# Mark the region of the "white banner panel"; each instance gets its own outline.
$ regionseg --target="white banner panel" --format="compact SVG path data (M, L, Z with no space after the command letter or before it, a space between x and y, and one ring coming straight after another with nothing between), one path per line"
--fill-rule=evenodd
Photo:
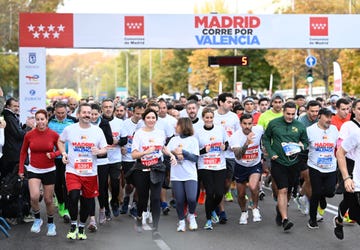
M74 48L81 48L252 48L256 49L265 48L359 48L358 35L353 28L360 26L360 15L227 15L158 15L154 14L140 15L108 14L74 14Z
M37 110L46 108L46 48L25 48L19 47L19 92L20 114L20 121L25 124L27 117L33 117Z

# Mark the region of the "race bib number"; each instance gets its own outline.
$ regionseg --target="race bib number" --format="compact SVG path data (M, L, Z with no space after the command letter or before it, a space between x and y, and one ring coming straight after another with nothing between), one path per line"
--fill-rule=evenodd
M145 167L149 167L149 166L157 164L159 160L157 157L153 157L152 155L148 156L145 156L141 158L141 161L142 165L147 166Z
M244 155L242 157L242 161L246 162L250 162L258 159L259 155L259 153L258 146L252 146L254 147L249 147L246 151Z
M205 156L204 155L203 161L204 159L204 168L207 169L211 169L217 167L221 162L220 154L214 153L216 154L209 154Z
M74 165L75 171L81 174L88 174L92 173L93 169L93 164L92 159L88 158L77 158L79 159L75 159L75 163Z
M331 168L332 164L332 162L333 158L331 154L320 154L318 159L317 162L317 166L321 168L326 169Z
M284 152L286 156L291 156L299 153L300 151L301 153L301 148L299 144L295 143L290 143L282 142L281 144Z

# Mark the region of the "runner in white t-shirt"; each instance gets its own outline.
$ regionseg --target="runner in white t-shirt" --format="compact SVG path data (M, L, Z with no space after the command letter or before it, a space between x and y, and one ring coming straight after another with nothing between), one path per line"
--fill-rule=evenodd
M239 220L239 224L247 224L248 214L246 203L246 193L247 183L250 190L253 204L252 208L253 220L254 222L258 222L262 220L258 206L259 194L259 182L262 171L261 152L260 141L265 129L260 126L253 126L253 118L251 114L243 114L240 119L240 123L241 129L238 130L230 137L229 144L235 155L235 159L236 163L234 171L234 177L237 183L238 200L241 210L241 216Z
M127 144L121 148L122 156L122 176L125 182L125 193L124 197L123 204L120 211L121 214L126 214L128 210L130 202L130 196L134 189L134 186L131 184L126 182L125 177L126 173L132 168L135 162L131 155L131 151L133 139L134 134L137 129L138 124L145 109L145 104L142 102L135 102L133 105L133 113L132 117L125 120L123 124L123 128L127 136ZM130 213L133 217L137 217L137 202L138 198L137 196L137 192L134 192L132 206L131 204Z
M184 203L187 203L189 213L187 217L189 222L189 230L195 230L198 228L194 214L195 212L197 200L196 201L197 193L197 171L196 164L199 154L199 149L198 140L193 136L194 132L191 120L188 118L179 118L176 128L177 136L171 138L167 147L177 158L177 164L171 167L170 176L172 187L176 202L176 208L179 221L177 231L181 232L185 231L185 224Z
M213 228L212 223L218 223L219 219L215 211L216 208L220 203L223 197L225 188L226 168L225 152L227 148L227 138L225 130L221 125L214 125L213 121L214 119L214 111L209 108L204 108L202 115L204 126L197 132L196 136L199 142L200 153L200 157L198 161L198 170L199 180L201 180L205 188L206 192L205 210L207 221L203 229L212 230Z
M132 158L137 160L136 167L131 176L133 182L138 194L137 214L136 223L136 228L138 232L142 232L142 213L147 211L148 200L150 191L151 208L153 219L153 238L159 238L158 226L160 215L160 197L161 189L165 176L164 169L161 163L162 159L164 153L170 156L173 165L177 163L175 157L165 146L166 139L164 131L157 129L155 126L158 116L156 111L148 107L144 112L142 116L145 126L135 132L132 144ZM157 166L157 170L153 169Z
M66 127L60 136L58 144L59 150L63 156L63 161L66 165L66 183L70 201L69 204L69 209L71 220L71 227L66 238L73 239L79 238L83 240L87 238L84 227L88 216L89 207L91 202L98 194L97 168L96 161L97 155L103 155L107 152L106 148L107 144L104 134L100 128L90 124L91 108L90 104L84 103L80 105L78 110L79 122ZM81 204L80 215L80 219L79 228L77 223L78 213L78 205L79 199ZM65 150L65 143L68 143L68 155ZM80 200L80 193L83 198Z
M338 215L334 217L334 233L337 238L342 240L344 238L343 223L347 219L346 214L349 214L352 220L356 220L359 224L360 218L360 213L354 213L360 211L360 207L358 205L357 200L353 192L354 188L354 184L357 180L357 186L360 182L360 170L359 166L360 150L359 138L360 134L360 99L356 99L352 105L352 117L350 121L344 123L341 127L339 134L339 139L337 155L338 165L342 175L343 181L338 181L344 185L346 189L343 193L343 198L338 207ZM353 176L353 181L350 177Z
M233 133L240 129L240 124L239 119L237 115L231 111L233 106L234 99L232 93L222 93L217 97L218 108L215 112L214 120L214 124L223 126L226 132L227 140L230 138ZM225 193L224 192L225 197L222 201L219 206L219 220L221 224L225 224L227 222L227 218L224 205L224 200L229 201L233 201L232 194L230 188L233 180L233 176L235 164L234 154L229 147L225 152L226 163L227 173L226 171Z
M309 174L312 190L312 194L310 198L310 208L309 210L310 218L307 225L310 229L314 229L318 228L317 216L318 206L324 211L327 205L326 197L330 198L334 196L336 181L336 162L335 153L336 143L338 139L338 133L337 128L333 125L331 125L332 112L326 108L321 108L318 114L318 122L307 128L307 133L309 141L309 151L307 164L309 168Z

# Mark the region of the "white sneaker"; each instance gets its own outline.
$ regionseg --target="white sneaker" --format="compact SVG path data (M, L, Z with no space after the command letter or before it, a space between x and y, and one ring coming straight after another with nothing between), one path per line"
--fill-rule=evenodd
M177 230L177 232L185 232L186 230L186 228L185 219L181 220L179 220Z
M188 217L189 224L189 228L192 232L193 231L198 229L198 227L195 216L194 214L189 214Z
M308 199L304 194L301 198L300 196L300 200L303 206L302 207L301 211L304 215L308 215L309 213L309 201Z
M253 216L253 222L260 222L262 220L259 209L257 208L253 208L252 212Z
M239 224L247 224L248 214L247 210L246 212L242 212L241 215L240 219L239 220Z
M143 212L142 215L142 225L146 225L147 224L147 220L149 216L149 212Z
M152 214L149 210L148 213L148 223L151 224L153 223L153 219Z

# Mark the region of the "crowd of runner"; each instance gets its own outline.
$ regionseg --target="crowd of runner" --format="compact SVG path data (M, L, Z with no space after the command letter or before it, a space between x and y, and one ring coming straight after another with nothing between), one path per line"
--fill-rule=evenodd
M130 214L135 220L135 232L141 233L146 223L152 224L153 239L160 237L159 231L160 213L167 215L172 205L176 210L178 219L174 230L181 232L198 229L213 230L216 223L227 224L226 201L237 200L239 205L239 225L246 225L250 217L254 223L262 222L261 212L258 203L265 195L263 185L271 185L276 214L275 223L286 231L291 230L295 223L288 216L288 204L292 198L302 213L308 215L307 227L317 229L327 206L326 198L332 198L336 193L344 195L337 214L333 219L335 236L339 239L344 239L343 223L360 223L360 100L333 95L327 100L320 98L306 100L305 96L300 95L284 100L281 95L275 94L270 98L250 96L240 100L229 93L221 93L215 99L195 94L175 100L126 98L105 99L98 102L92 97L78 101L72 98L65 101L56 101L46 108L39 110L22 125L19 120L19 101L13 97L5 100L0 121L0 179L15 172L27 183L32 215L22 215L21 220L33 221L31 232L40 233L44 217L40 213L40 203L43 198L46 206L47 236L57 235L54 217L57 212L70 227L65 236L69 239L87 240L86 231L97 232L98 224L103 225L122 214ZM197 204L204 204L206 223L200 227L197 223L197 210L201 209ZM6 218L11 222L15 218Z

